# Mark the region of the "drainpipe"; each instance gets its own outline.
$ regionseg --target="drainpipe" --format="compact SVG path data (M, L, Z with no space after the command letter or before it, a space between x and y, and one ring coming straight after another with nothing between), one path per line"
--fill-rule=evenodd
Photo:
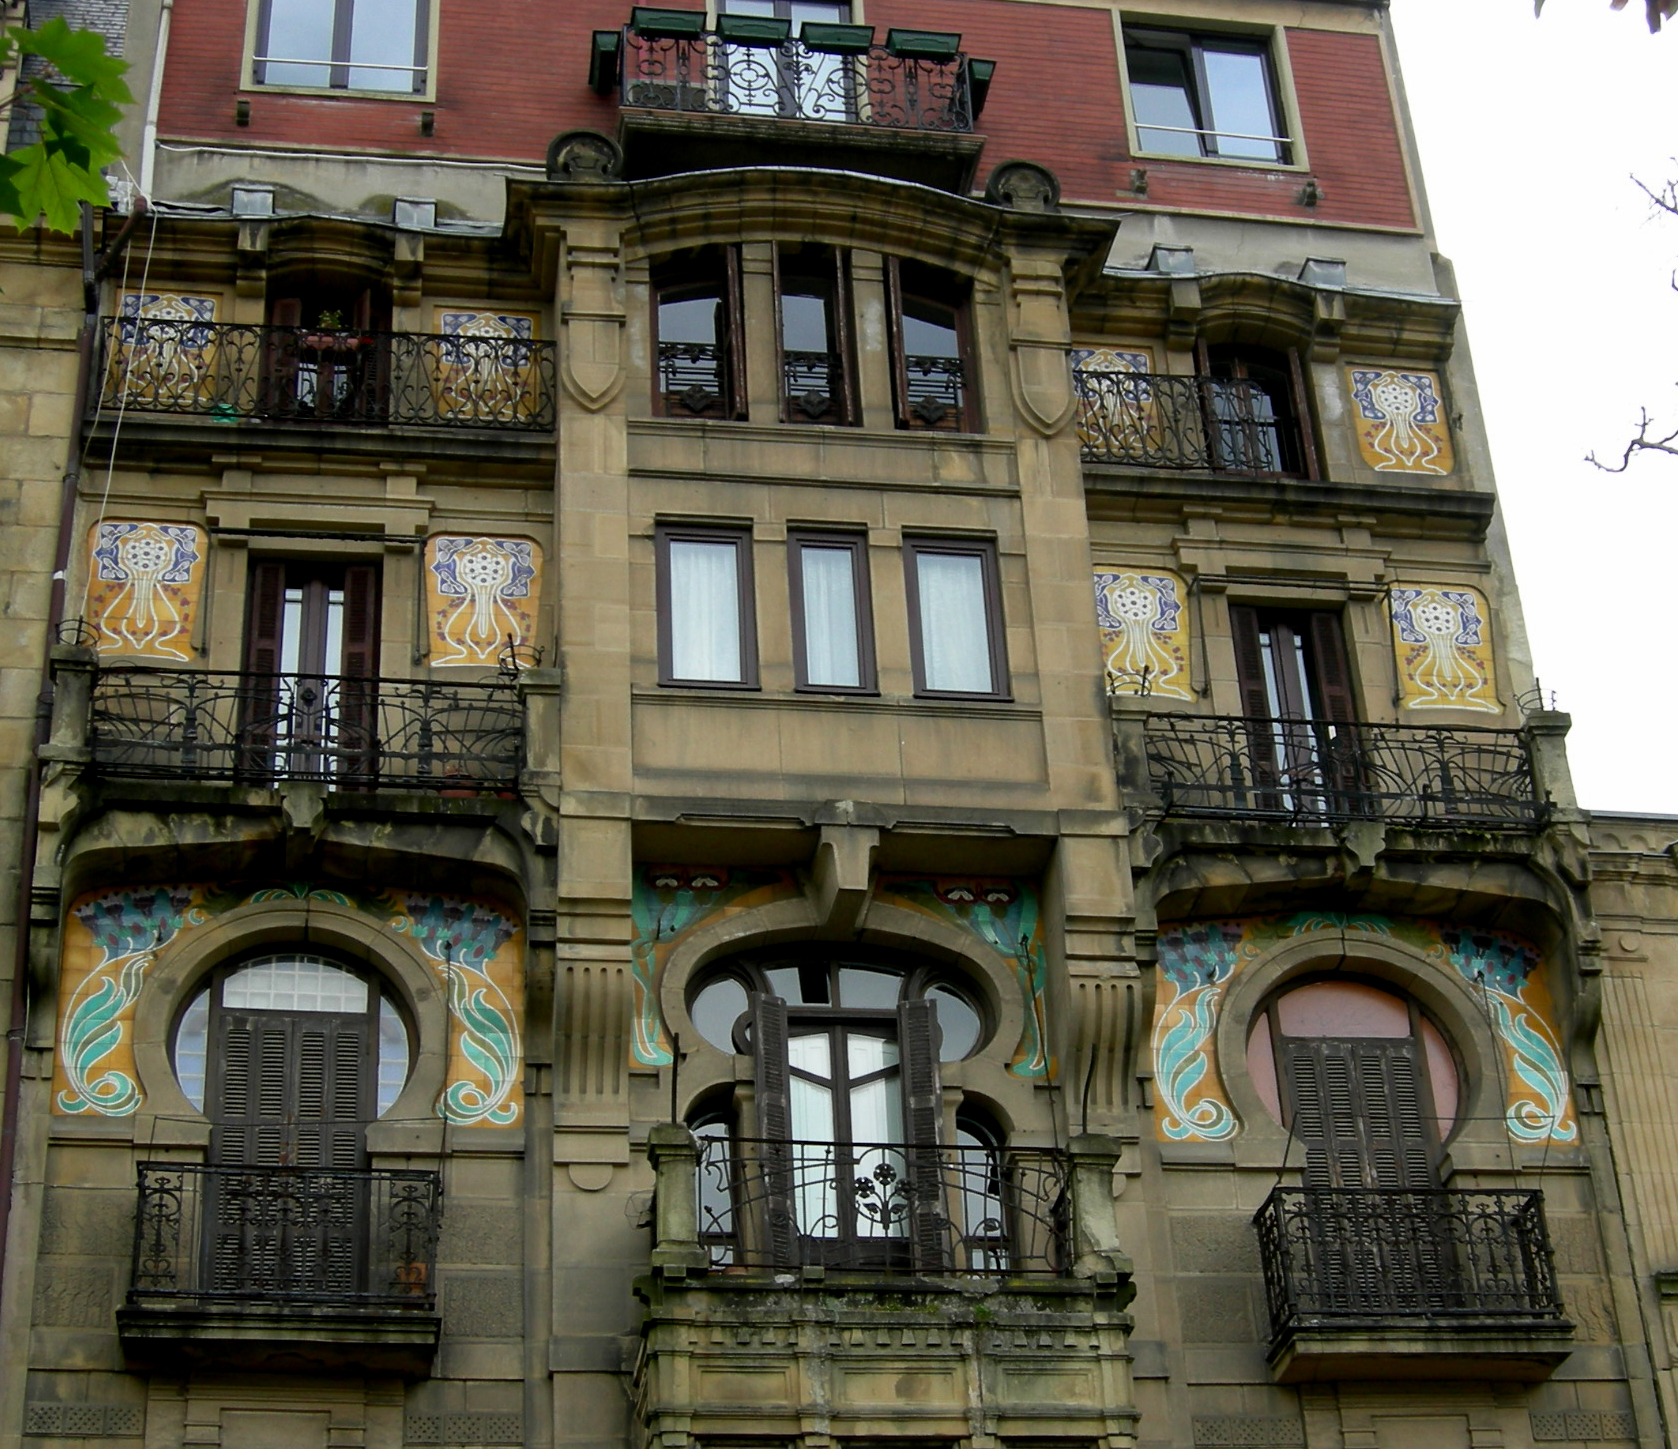
M120 256L149 205L141 195L113 241L96 256L93 247L93 210L85 201L80 208L84 318L78 341L78 359L67 460L61 487L61 501L36 710L35 736L28 767L19 853L14 955L3 1103L0 1113L0 1302L7 1287L6 1262L21 1099L21 1067L27 1032L29 1002L27 988L35 856L38 842L40 787L39 748L49 740L54 697L50 656L63 620L76 505L81 481L82 438L98 324L99 285Z
M154 58L141 142L139 189L141 197L149 201L152 195L157 147L158 122L162 84L169 39L174 0L162 0L160 16L154 49Z

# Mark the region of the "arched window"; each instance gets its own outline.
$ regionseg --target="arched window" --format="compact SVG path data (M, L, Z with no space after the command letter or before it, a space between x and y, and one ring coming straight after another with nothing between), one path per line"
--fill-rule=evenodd
M1459 1086L1455 1059L1443 1035L1412 1000L1374 982L1336 977L1293 986L1272 999L1256 1017L1248 1036L1249 1077L1270 1112L1286 1125L1303 1150L1306 1187L1425 1189L1437 1187L1440 1148L1458 1112Z
M210 1160L216 1164L356 1170L366 1166L365 1128L392 1105L407 1077L411 1054L407 1027L394 1001L370 977L311 952L290 951L263 955L218 969L181 1015L174 1038L173 1060L184 1093L211 1120Z

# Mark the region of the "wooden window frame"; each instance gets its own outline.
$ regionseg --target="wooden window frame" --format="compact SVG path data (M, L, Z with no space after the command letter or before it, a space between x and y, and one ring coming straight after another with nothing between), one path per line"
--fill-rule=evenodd
M867 538L865 534L809 528L789 528L787 535L789 595L796 691L808 693L876 696L878 690ZM850 555L856 622L860 683L853 686L813 683L808 677L803 578L803 548L809 546L846 549Z
M739 246L721 246L721 274L710 274L702 265L704 253L685 259L667 259L652 268L650 319L653 412L658 416L691 421L746 421L749 415L746 375L743 288ZM717 287L727 334L717 344L721 374L718 412L698 412L672 407L671 396L661 386L659 316L666 294L703 287ZM684 280L679 274L685 264L692 274ZM661 270L667 274L662 281L658 275Z
M662 523L655 524L656 598L658 666L658 682L661 687L750 691L760 689L753 564L752 531L749 525ZM676 676L673 671L671 619L670 566L670 543L675 542L731 543L736 549L736 583L739 601L740 680L700 680Z
M904 431L970 433L980 431L976 401L976 362L971 321L971 286L967 284L967 293L953 301L915 292L906 293L901 277L901 258L888 256L885 267L888 335L896 427ZM904 296L916 297L953 311L958 357L962 367L961 405L950 425L927 423L913 415L909 404L905 329L903 323ZM951 275L958 286L965 280Z
M781 258L786 243L776 243L772 250L773 289L775 298L776 374L780 421L796 425L855 426L860 420L852 322L853 308L848 251L838 248L827 248L832 266L832 279L819 279L832 289L828 299L831 354L836 360L839 385L829 393L831 416L812 417L795 404L786 387L786 351L784 335L783 297L785 281L791 276L814 279L814 269L789 273Z
M1012 699L1008 666L998 552L995 540L931 534L913 534L904 536L903 551L912 671L916 698L1008 701ZM993 688L989 691L959 691L931 689L926 684L918 562L922 554L944 554L979 558L984 595L985 624Z

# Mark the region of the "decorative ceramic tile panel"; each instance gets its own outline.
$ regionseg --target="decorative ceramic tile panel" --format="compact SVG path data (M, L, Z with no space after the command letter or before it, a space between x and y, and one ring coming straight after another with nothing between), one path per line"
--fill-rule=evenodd
M1391 615L1402 706L1405 710L1462 709L1498 713L1503 709L1496 695L1488 609L1483 594L1469 586L1395 586L1391 591Z
M441 344L435 384L438 415L473 419L525 417L540 410L540 381L534 349L471 345L474 338L497 344L532 340L537 336L538 314L523 312L492 312L445 308L435 309L436 332L445 338L460 339L460 345Z
M407 935L432 964L448 1003L449 1039L445 1083L435 1107L438 1116L457 1125L512 1127L522 1116L524 937L521 927L494 904L457 897L388 890L366 898L298 883L280 887L223 890L199 885L156 885L91 893L72 905L64 935L53 1111L63 1115L128 1116L144 1102L133 1058L133 1010L157 955L182 935L243 905L302 899L325 902L356 910L391 931Z
M1189 659L1190 640L1185 585L1175 573L1160 569L1097 570L1094 575L1096 614L1102 640L1108 691L1113 694L1140 695L1192 700Z
M530 540L457 535L434 535L426 541L425 566L431 659L433 666L495 666L508 645L528 645L534 640L540 596L542 561L541 548Z
M1081 444L1102 454L1127 452L1124 439L1115 437L1115 430L1147 432L1152 418L1146 388L1140 386L1134 396L1137 407L1117 407L1115 400L1100 387L1078 387L1079 400L1077 430ZM1083 374L1124 373L1148 374L1153 372L1152 353L1146 349L1074 348L1070 354L1075 378Z
M157 403L173 398L198 396L216 366L217 332L210 324L216 322L220 299L216 296L168 292L126 292L120 299L118 316L123 319L107 358L104 405L113 408L125 395L130 406L139 402ZM137 327L134 322L163 325Z
M142 521L106 521L96 524L89 536L89 580L86 613L100 655L183 662L190 662L192 628L202 597L206 550L204 531L193 525Z
M1454 456L1437 374L1431 372L1403 371L1353 367L1347 370L1354 406L1360 452L1365 462L1378 471L1433 475L1447 475L1454 468Z
M1570 1145L1579 1139L1546 970L1534 945L1511 933L1470 928L1423 919L1328 912L1303 912L1210 922L1161 929L1158 948L1159 985L1152 1035L1156 1098L1155 1131L1161 1141L1216 1142L1235 1137L1240 1125L1227 1095L1217 1051L1216 1029L1228 991L1237 975L1282 942L1314 933L1367 933L1400 942L1458 973L1475 991L1503 1050L1505 1074L1505 1125L1511 1137L1519 1143Z

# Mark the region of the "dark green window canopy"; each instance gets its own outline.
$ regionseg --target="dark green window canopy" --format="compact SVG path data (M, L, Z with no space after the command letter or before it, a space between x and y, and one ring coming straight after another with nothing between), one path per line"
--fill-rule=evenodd
M806 48L817 53L840 55L858 55L867 53L874 43L874 31L872 26L833 23L805 22L800 30L800 40Z
M656 7L637 6L632 9L631 24L638 34L650 38L698 38L705 33L706 12Z
M783 45L790 37L791 21L787 19L729 14L717 16L716 33L720 39L730 43L768 47Z
M943 61L954 60L960 51L961 35L957 33L892 28L888 33L886 44L889 53L898 58Z

